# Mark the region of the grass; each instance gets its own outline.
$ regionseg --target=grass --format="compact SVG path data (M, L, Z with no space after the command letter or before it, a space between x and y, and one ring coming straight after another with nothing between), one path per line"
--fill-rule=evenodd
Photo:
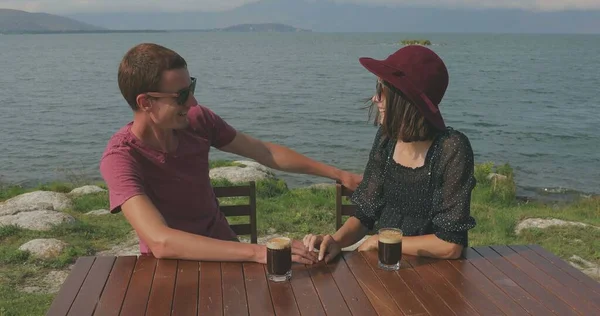
M83 213L99 209L108 209L108 197L106 193L97 193L74 198L72 209L65 211L77 220L73 223L59 225L47 232L35 232L12 226L0 227L0 316L25 315L44 315L54 296L46 294L28 294L17 290L24 285L34 283L52 270L63 269L74 263L77 257L88 255L107 249L127 239L131 228L122 215L88 216ZM592 228L564 227L524 230L519 236L514 233L515 225L526 218L553 218L586 223L600 227L600 198L581 199L571 203L554 205L531 202L519 202L515 197L515 188L512 169L509 165L496 166L490 163L477 165L476 171L477 185L472 195L472 215L477 219L477 225L469 234L471 245L538 244L564 259L577 255L589 261L600 264L600 230ZM257 214L259 235L275 232L300 238L309 233L332 233L335 229L335 188L311 188L289 189L283 180L264 180L257 182ZM20 245L34 238L56 238L69 243L67 250L58 258L47 260L38 259L18 249ZM30 188L0 184L0 202L23 193L41 189L63 192L70 192L77 185L66 183L52 183ZM245 202L243 198L220 199L223 205ZM496 173L506 176L506 180L495 180L486 178L489 173ZM213 161L211 167L236 165L225 161ZM228 186L233 184L224 180L212 180L214 186ZM248 222L246 218L230 218L230 223Z

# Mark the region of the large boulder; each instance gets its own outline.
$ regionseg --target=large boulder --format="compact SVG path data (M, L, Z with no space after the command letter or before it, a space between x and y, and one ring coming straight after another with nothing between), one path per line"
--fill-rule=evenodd
M44 210L49 210L62 211L71 207L71 201L66 194L62 193L47 191L37 191L23 194L10 199L0 204L0 216L13 215L22 212L26 212Z
M265 179L274 178L274 176L268 168L255 162L247 161L236 161L235 163L244 165L243 167L237 166L220 167L211 169L208 176L212 179L225 179L233 183L256 181Z
M24 251L28 251L34 256L38 258L48 259L53 258L59 256L67 245L66 243L57 239L34 239L20 246L18 250Z
M102 192L105 192L106 190L97 186L93 185L87 185L77 188L73 189L69 194L70 195L76 196L90 194Z
M22 212L12 215L0 216L0 226L14 225L25 229L41 231L49 231L53 226L65 223L74 222L75 220L73 217L67 214L50 210L37 210L39 211Z
M530 218L524 220L517 224L515 228L515 232L517 235L521 233L522 230L532 228L536 228L543 229L554 226L569 226L588 227L592 225L584 223L568 221L557 219L548 219L534 218ZM591 226L599 229L600 227Z

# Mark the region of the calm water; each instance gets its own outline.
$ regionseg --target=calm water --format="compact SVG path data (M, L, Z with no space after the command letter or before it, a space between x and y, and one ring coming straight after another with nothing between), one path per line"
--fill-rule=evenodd
M363 169L376 130L366 121L363 99L373 93L376 79L359 65L357 58L363 56L384 58L398 48L397 41L409 37L426 37L435 44L432 48L446 61L450 74L450 84L441 108L448 125L465 132L472 141L477 161L508 162L515 167L521 194L536 194L548 189L560 192L566 189L592 193L600 191L600 113L600 77L599 73L600 36L412 34L226 34L186 33L63 35L28 35L0 36L0 173L5 181L31 183L63 178L68 174L98 177L98 161L110 135L131 119L131 111L120 95L116 81L118 63L126 50L137 43L151 41L173 48L187 59L191 73L199 78L197 98L241 131L263 139L286 145L309 156L356 172ZM324 182L321 178L291 175L283 176L293 186ZM232 158L213 149L211 158Z

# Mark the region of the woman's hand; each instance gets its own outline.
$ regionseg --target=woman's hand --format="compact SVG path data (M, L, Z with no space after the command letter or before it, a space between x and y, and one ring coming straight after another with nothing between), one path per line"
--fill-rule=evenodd
M298 240L292 240L292 261L295 262L305 264L313 264L318 262L316 253L308 250L302 242Z
M359 246L357 250L359 251L363 251L378 250L378 236L377 234L370 237L366 240Z
M318 261L322 261L324 259L326 263L330 262L333 259L341 252L341 248L331 235L315 235L309 234L304 237L303 241L304 245L309 252L314 253L314 249L318 248L319 250Z

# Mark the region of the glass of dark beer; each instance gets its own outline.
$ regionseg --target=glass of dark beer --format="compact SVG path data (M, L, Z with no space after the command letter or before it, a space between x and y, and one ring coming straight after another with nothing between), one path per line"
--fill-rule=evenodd
M274 282L281 282L290 280L292 275L291 265L292 261L291 244L291 239L284 237L277 237L269 240L266 245L267 247L267 275L268 279Z
M402 257L402 240L403 234L400 229L392 228L383 228L379 230L378 255L379 260L378 263L379 268L390 271L394 271L399 270L401 257Z

